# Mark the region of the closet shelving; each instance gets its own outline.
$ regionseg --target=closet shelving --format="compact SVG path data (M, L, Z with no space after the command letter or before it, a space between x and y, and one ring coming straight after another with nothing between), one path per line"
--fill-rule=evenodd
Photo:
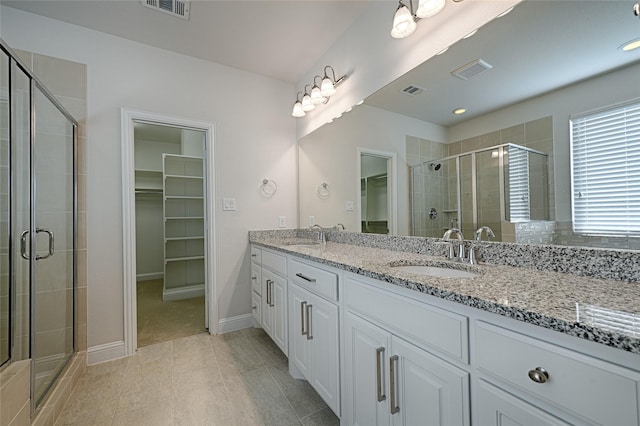
M205 240L204 229L204 189L203 158L169 154L163 154L162 188L163 193L164 235L164 283L163 300L173 300L191 297L204 294L205 271L204 262L205 258L204 244Z

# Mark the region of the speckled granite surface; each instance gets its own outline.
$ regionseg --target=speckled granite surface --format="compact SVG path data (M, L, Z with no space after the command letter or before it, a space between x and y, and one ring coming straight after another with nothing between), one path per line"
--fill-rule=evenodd
M444 246L422 238L404 239L400 242L381 236L364 236L371 240L373 247L328 241L326 245L296 246L290 244L312 234L251 231L250 242L378 280L522 321L614 347L640 355L640 283L559 272L536 270L535 266L521 267L498 265L468 265L449 262L442 256ZM392 268L393 264L445 265L478 273L475 278L440 278L413 274ZM562 253L557 256L574 254L571 247L557 247ZM338 233L346 239L359 237L352 233ZM537 255L540 259L550 255L549 261L554 262L554 254ZM409 251L400 251L395 243L407 247ZM336 240L335 233L329 233L329 240ZM531 255L525 249L517 255ZM385 249L385 244L394 250Z

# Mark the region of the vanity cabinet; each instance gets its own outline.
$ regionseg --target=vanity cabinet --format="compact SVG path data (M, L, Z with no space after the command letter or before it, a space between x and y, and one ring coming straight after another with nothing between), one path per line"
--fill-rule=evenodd
M251 249L251 286L252 290L251 295L251 302L252 316L254 320L254 325L261 326L262 318L261 313L262 309L261 292L261 277L262 273L261 258L262 249L252 246Z
M334 412L340 416L339 322L339 308L337 302L338 278L336 274L309 264L290 259L288 267L289 275L289 356L290 370L295 377L306 379Z
M518 398L505 397L506 393L492 387L483 380L479 380L478 393L478 415L480 419L498 419L502 416L519 419L522 424L565 424L549 416L545 416L543 410L559 410L571 417L588 424L639 425L640 373L572 351L478 320L475 327L477 368L484 376L496 383L504 382ZM537 421L524 421L533 418Z
M286 257L280 254L265 249L261 249L261 254L261 305L261 326L283 352L288 357L288 334L287 311L287 290L286 267Z
M466 328L465 318L426 305L420 306L393 294L347 277L344 284L346 309L344 361L345 399L345 425L470 425L469 394L469 373L430 352L427 345L418 347L420 339L412 338L426 328L453 328L463 332L466 340ZM452 335L432 342L436 347L442 344L449 349L460 343L461 335ZM425 334L439 335L440 331L432 330ZM438 316L441 322L429 322ZM388 305L393 305L397 310L391 310Z

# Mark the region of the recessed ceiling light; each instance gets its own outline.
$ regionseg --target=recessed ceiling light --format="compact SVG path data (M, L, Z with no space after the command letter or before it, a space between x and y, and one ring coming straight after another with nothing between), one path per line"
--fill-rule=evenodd
M471 37L477 33L478 29L476 29L474 30L465 36L464 35L463 39L467 39Z
M640 38L626 42L618 48L624 51L630 51L635 49L640 48Z
M459 115L463 114L467 111L466 110L465 108L458 108L453 111L454 114Z

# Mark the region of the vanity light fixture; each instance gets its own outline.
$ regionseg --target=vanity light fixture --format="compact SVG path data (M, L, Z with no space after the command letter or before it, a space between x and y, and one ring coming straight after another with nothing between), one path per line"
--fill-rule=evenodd
M300 95L302 95L302 92L298 92L296 99L296 102L295 102L293 107L292 116L297 118L302 117L306 115L305 111L303 109L301 100L299 98Z
M438 13L444 8L446 0L415 0L419 3L414 10L413 0L409 0L408 6L403 2L404 0L399 0L398 6L394 15L391 33L391 36L398 39L405 38L414 33L417 27L417 22L421 19L432 17Z
M307 112L312 111L318 105L328 102L330 97L336 93L336 86L346 79L347 75L337 78L334 69L330 66L325 66L323 77L316 75L313 81L313 85L305 84L305 88L301 101L298 96L303 92L298 92L292 112L292 116L297 118L305 116ZM317 83L318 79L322 79L319 87ZM310 91L307 89L311 87Z

